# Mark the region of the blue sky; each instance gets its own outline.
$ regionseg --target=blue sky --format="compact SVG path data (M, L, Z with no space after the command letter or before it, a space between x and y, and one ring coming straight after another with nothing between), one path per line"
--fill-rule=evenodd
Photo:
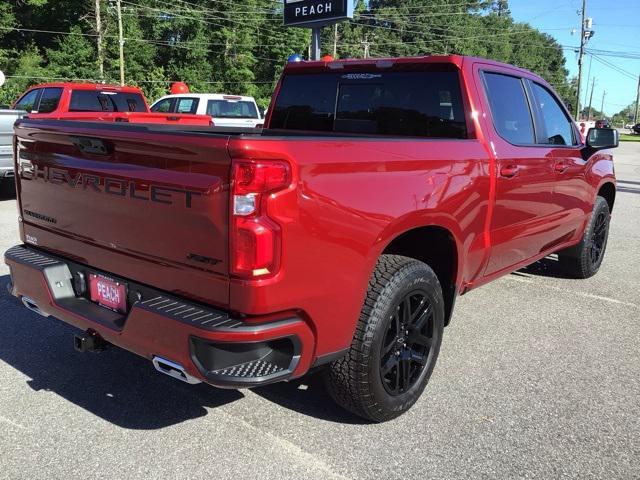
M587 48L620 52L636 53L640 58L640 0L587 0L587 16L593 18L594 37L589 41ZM581 7L582 0L510 0L509 5L512 15L516 21L524 21L556 38L562 46L578 46L580 42L580 17L577 12ZM593 104L598 110L601 106L603 91L606 91L604 110L609 117L636 100L637 79L640 74L640 59L630 59L601 56L601 58L634 75L635 79L628 78L614 69L587 55L585 61L583 72L584 78L582 99L584 103L587 73L591 61L591 78L596 77L596 84L593 97ZM572 75L577 75L577 55L572 51L565 49L566 65ZM571 29L577 29L577 33L572 36Z

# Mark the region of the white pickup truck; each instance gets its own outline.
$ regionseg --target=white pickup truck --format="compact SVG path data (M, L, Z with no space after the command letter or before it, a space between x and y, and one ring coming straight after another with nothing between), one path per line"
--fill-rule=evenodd
M13 141L13 126L16 120L20 118L28 112L8 109L0 109L0 196L2 196L11 189L13 184L14 168L12 143Z
M165 96L156 101L151 107L151 112L207 115L212 117L215 126L226 127L241 127L254 128L263 126L264 119L253 97L222 94L205 94L185 93L183 94L174 94Z

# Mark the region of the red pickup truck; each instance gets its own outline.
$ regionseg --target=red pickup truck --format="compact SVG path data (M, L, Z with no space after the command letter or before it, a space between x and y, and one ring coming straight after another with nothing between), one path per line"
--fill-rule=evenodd
M14 109L27 111L29 118L98 121L113 121L137 123L147 123L201 125L205 126L212 125L212 117L205 115L175 114L166 114L151 112L142 91L138 87L109 85L90 83L59 82L40 84L29 88L14 104Z
M74 337L77 350L98 350L111 343L150 359L159 371L189 383L202 382L226 388L249 387L298 377L321 368L331 395L347 409L372 421L386 421L408 410L422 393L435 366L445 327L450 321L457 296L555 252L569 274L582 279L596 274L603 260L616 190L612 154L606 150L618 145L617 131L593 128L583 140L565 107L545 81L522 69L482 59L457 56L376 59L288 64L279 82L262 134L214 132L210 129L90 123L24 119L15 126L16 169L22 243L4 255L12 273L10 289L30 310L65 321L83 331Z

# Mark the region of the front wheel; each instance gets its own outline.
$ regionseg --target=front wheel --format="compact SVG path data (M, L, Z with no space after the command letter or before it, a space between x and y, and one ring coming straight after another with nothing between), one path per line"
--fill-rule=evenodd
M351 347L346 356L332 363L325 371L325 379L328 390L335 401L349 411L368 420L379 422L390 420L407 411L417 400L427 385L437 359L442 339L444 324L444 302L441 287L435 274L429 266L416 260L396 255L381 255L372 276Z
M597 196L591 218L586 228L581 242L576 246L558 253L559 261L563 270L569 275L575 278L582 279L590 278L598 272L603 260L608 240L610 217L610 210L607 202L603 197Z

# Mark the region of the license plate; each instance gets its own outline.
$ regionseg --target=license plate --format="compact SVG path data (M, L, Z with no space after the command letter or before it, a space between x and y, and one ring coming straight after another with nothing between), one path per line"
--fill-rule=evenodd
M90 274L89 278L90 294L91 300L101 306L120 313L126 313L127 301L126 285L101 275Z

